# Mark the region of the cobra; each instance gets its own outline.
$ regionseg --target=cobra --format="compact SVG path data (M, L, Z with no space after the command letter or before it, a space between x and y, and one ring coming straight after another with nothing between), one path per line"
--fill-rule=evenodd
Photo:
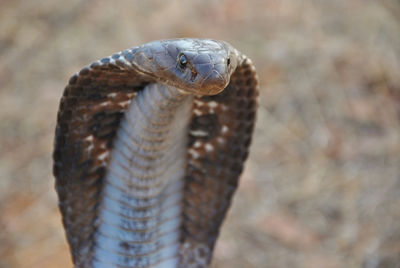
M152 42L125 50L95 62L73 75L65 89L60 104L57 120L54 155L54 172L61 214L75 267L208 267L221 224L228 210L247 156L255 121L258 91L258 80L252 61L226 42L203 39L172 39Z

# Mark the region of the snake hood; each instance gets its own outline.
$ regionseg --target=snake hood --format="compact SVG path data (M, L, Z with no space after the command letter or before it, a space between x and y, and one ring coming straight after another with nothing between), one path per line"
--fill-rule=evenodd
M172 40L155 41L145 44L139 47L133 48L135 52L135 62L138 69L142 72L149 75L156 73L159 75L155 78L161 82L179 89L184 92L202 95L214 95L220 93L229 83L231 75L237 67L239 59L239 54L231 45L226 42L206 39L170 39Z
M93 62L74 74L66 86L60 103L55 134L54 161L53 167L61 213L74 264L76 268L103 267L171 267L176 268L209 267L214 247L222 223L229 208L248 154L256 116L258 89L258 81L255 68L251 60L224 41L197 39L174 39L156 41L122 51Z

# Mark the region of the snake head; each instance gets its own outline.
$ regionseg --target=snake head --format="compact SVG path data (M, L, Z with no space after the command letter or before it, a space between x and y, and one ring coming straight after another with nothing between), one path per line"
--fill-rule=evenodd
M172 40L155 41L144 45L138 48L135 53L134 63L140 71L154 77L157 80L167 85L175 87L183 92L201 95L214 95L220 93L229 83L231 75L238 65L238 52L229 44L225 42L206 39L170 39Z

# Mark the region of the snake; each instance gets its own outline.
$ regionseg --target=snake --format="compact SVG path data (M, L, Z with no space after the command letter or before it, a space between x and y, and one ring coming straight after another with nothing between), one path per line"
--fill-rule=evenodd
M227 42L207 39L182 38L154 41L127 49L96 61L85 67L71 77L62 95L57 116L53 157L53 170L61 215L73 262L75 267L209 267L220 228L228 211L248 154L256 117L258 93L258 78L253 62Z

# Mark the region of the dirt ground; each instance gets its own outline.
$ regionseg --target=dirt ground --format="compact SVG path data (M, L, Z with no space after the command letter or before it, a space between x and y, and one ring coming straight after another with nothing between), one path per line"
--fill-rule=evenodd
M257 124L250 157L216 248L213 267L278 267L325 268L348 267L400 267L400 4L399 0L364 1L360 0L310 1L276 0L170 1L91 1L1 0L0 5L0 267L72 267L59 214L51 169L51 160L56 114L63 89L72 74L88 63L126 48L153 40L177 37L200 37L226 40L250 57L256 65L260 81L260 101Z

